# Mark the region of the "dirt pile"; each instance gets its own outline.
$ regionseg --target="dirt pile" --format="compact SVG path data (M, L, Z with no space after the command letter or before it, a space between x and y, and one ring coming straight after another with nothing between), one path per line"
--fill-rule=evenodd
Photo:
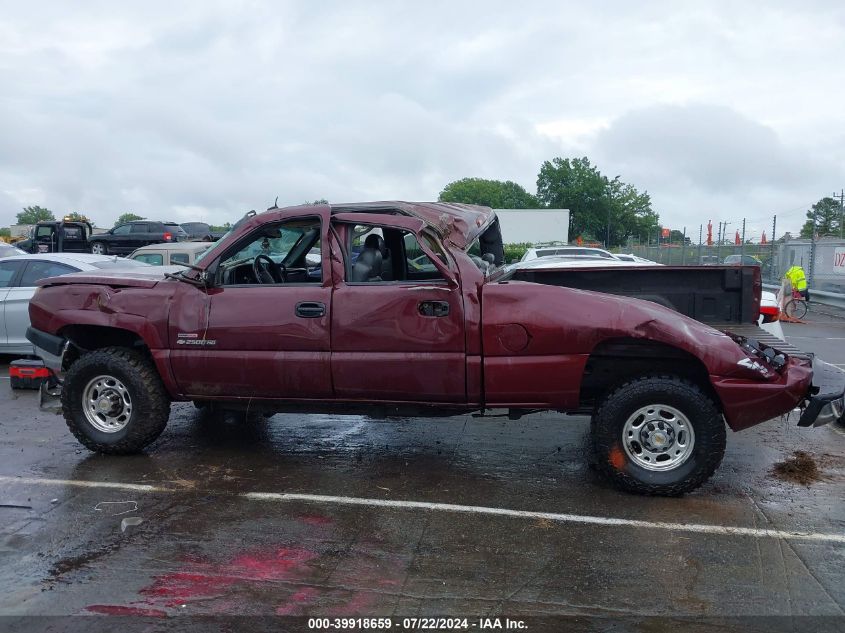
M790 458L775 464L772 470L773 474L777 477L784 480L805 485L818 481L822 478L821 474L815 461L812 456L803 451L795 451Z

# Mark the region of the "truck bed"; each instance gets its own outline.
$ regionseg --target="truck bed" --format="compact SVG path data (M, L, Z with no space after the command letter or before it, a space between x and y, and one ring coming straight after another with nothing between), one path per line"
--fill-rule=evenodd
M762 287L758 268L751 266L706 266L696 267L638 266L640 267L517 269L510 274L509 279L581 289L631 297L653 301L723 331L727 330L744 337L756 340L792 355L809 356L794 346L768 333L757 325L759 298Z
M759 268L750 266L696 267L640 266L638 267L519 269L512 271L510 279L574 288L650 300L706 323L757 323L761 286Z

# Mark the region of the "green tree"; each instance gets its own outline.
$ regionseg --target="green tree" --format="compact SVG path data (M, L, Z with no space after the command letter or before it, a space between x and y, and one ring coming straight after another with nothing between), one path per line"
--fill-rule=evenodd
M570 220L569 233L571 238L582 237L587 240L596 240L604 242L609 246L624 244L631 235L648 235L657 228L658 217L652 209L650 197L647 192L639 192L633 185L623 182L619 176L609 179L603 175L596 166L592 165L587 157L568 159L558 157L542 164L537 181L538 198L544 205L554 208L566 208L570 210Z
M839 201L831 197L824 197L812 206L812 209L807 211L807 219L800 232L800 237L805 238L812 238L814 233L819 237L823 237L829 235L839 236L841 227L841 209ZM815 232L813 229L814 215L815 217Z
M93 221L91 220L85 215L79 212L70 212L65 217L66 220L84 222L89 222L93 224Z
M501 181L478 178L463 178L446 185L439 195L439 201L481 205L493 208L508 209L517 209L538 208L542 206L536 196L529 193L520 185L511 181Z
M687 245L691 245L691 240L690 235L684 236L683 232L679 230L674 229L670 231L669 243L676 244L681 244L682 242Z
M29 206L23 208L23 211L17 214L17 224L35 224L41 221L46 221L55 220L53 212L48 209L38 206Z
M120 215L115 222L114 227L129 222L133 221L144 220L145 218L136 214L129 212L127 212Z
M210 228L213 232L228 232L231 228L231 222L227 222L222 225L216 226L218 225L211 225Z
M313 206L322 205L328 204L328 200L322 198L310 202L306 200L305 204Z
M9 227L2 227L4 228L0 228L0 237L4 237L8 238L11 237L11 231Z

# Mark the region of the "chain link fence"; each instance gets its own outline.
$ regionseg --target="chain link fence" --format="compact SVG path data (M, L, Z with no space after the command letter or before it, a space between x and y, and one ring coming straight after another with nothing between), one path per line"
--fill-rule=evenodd
M799 265L805 270L811 289L845 294L845 239L835 238L823 238L819 240L800 239L763 244L721 245L690 245L670 244L629 246L627 252L666 265L688 265L747 264L760 263L762 275L764 283L778 283L787 269L794 265Z

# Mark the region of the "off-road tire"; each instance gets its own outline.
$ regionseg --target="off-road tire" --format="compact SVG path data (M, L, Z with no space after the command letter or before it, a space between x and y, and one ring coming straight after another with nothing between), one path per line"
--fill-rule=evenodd
M170 413L170 400L165 388L152 362L140 352L120 347L110 347L87 353L74 362L67 371L62 389L61 403L63 416L70 430L80 443L93 451L106 454L128 454L137 453L157 439L166 427ZM128 423L119 431L108 433L97 429L87 419L83 409L83 392L88 382L100 374L107 374L120 380L126 387L132 400L133 406Z
M678 496L696 489L709 479L720 464L724 455L726 443L725 425L720 409L704 391L692 382L673 376L646 376L628 381L612 391L598 404L592 419L592 441L595 463L599 472L615 486L625 491L645 495ZM623 448L623 429L626 421L636 410L650 404L661 404L673 407L685 415L693 429L695 438L691 453L685 462L670 470L650 471L631 460Z

